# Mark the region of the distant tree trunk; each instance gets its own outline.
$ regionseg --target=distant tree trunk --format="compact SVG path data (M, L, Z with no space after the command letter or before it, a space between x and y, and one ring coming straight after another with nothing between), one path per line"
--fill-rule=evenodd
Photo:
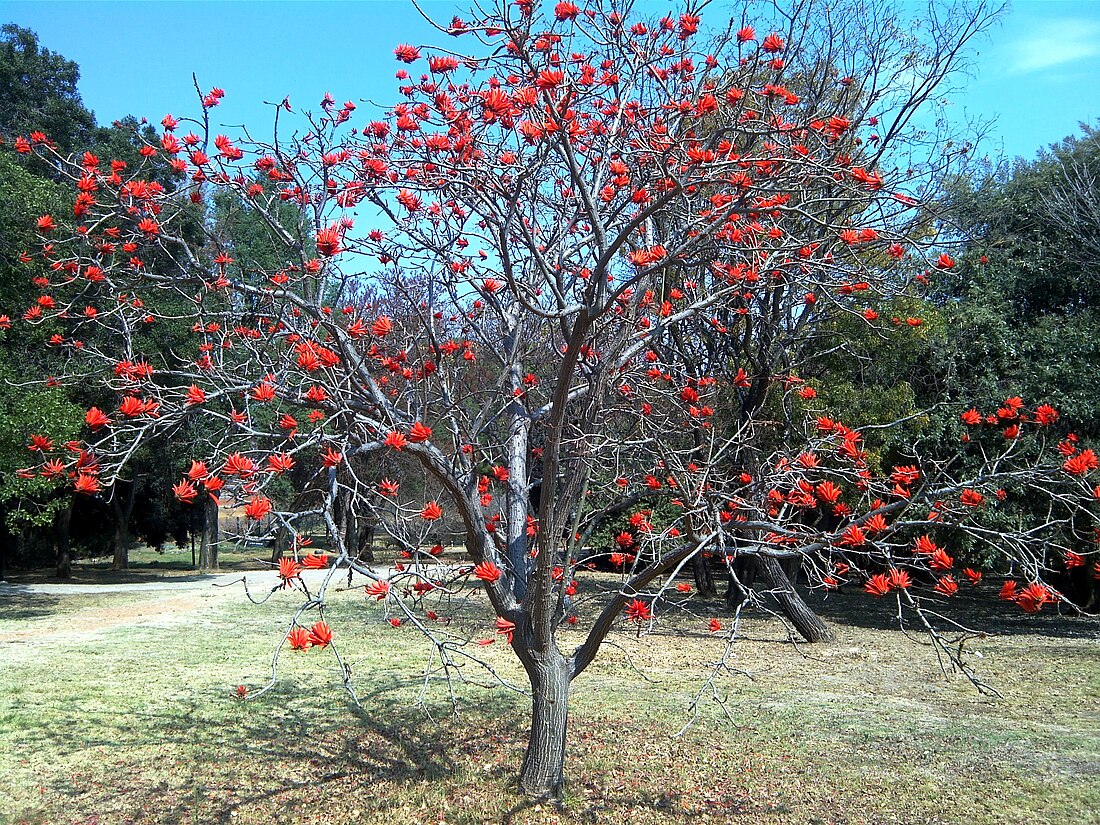
M128 569L128 553L131 539L129 529L129 522L133 509L137 484L130 482L125 503L121 502L121 495L117 483L111 501L111 506L115 521L112 570L119 571Z
M377 531L378 523L373 514L368 512L364 517L357 520L359 532L357 543L357 558L362 561L369 562L374 562L374 545Z
M803 638L809 642L828 642L835 641L835 635L798 593L794 584L785 571L779 560L770 556L762 555L757 557L757 564L761 577L765 582L770 592L779 603L783 613Z
M203 501L203 521L201 538L199 550L199 570L218 570L218 557L219 527L218 522L219 508L216 502L208 495Z
M834 634L798 593L792 580L780 561L770 556L746 555L737 557L733 564L736 576L730 575L725 599L729 609L734 610L748 598L748 591L759 576L771 595L775 597L783 614L807 642L828 642L836 640ZM797 578L797 566L792 570L793 578Z
M358 559L367 562L374 562L375 559L373 550L376 532L376 524L373 522L368 522L360 526L358 542Z
M358 527L358 520L354 506L353 496L349 493L344 495L344 516L342 524L344 543L349 557L358 559L360 550L359 542L360 534Z
M290 530L284 524L280 523L276 531L273 541L271 560L272 564L277 564L284 555L290 551L292 539L294 538Z
M343 544L344 549L351 555L355 554L348 539L348 534L351 529L350 524L354 524L349 500L350 496L344 491L340 491L332 504L332 520L338 535L329 537L333 547L338 548Z
M7 527L6 516L6 512L0 507L0 581L6 580L6 564L9 550L9 546L15 542L15 537Z
M704 553L697 553L692 559L692 568L695 584L699 594L705 597L711 598L717 595L717 589L713 573Z
M712 570L704 552L699 552L694 555L691 560L693 576L696 588L700 595L707 598L714 598L717 594L717 589ZM705 458L703 454L703 431L697 427L692 432L694 446L692 454L694 460L705 463ZM676 330L675 334L679 340L680 331Z
M522 791L531 796L558 800L562 797L564 786L564 760L567 729L570 680L570 663L557 649L545 653L532 653L525 664L532 687L532 713L529 741L519 775L519 784Z
M728 609L734 610L749 598L749 593L755 580L757 573L756 557L748 555L738 555L733 561L734 574L729 575L725 599Z
M69 530L72 512L72 502L71 497L55 517L53 533L56 562L56 577L64 579L71 578L72 574L72 562L70 550L70 537Z

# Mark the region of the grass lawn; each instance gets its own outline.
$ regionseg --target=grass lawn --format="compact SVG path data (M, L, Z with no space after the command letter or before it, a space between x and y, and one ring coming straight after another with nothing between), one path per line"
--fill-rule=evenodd
M1004 617L1005 606L972 599L959 605L974 623L1002 634L972 643L977 670L1004 694L1000 700L981 696L962 679L944 680L930 651L888 628L890 605L855 593L819 605L841 640L825 648L788 644L781 624L761 616L746 621L731 663L745 675L725 676L716 684L733 721L711 702L684 736L674 736L691 717L689 706L724 645L701 631L685 638L668 628L640 638L623 629L574 687L567 771L570 782L564 810L523 804L510 787L524 748L526 699L501 688L461 687L461 717L454 719L442 685L428 691L434 722L412 707L420 693L427 650L414 629L389 627L357 591L337 597L329 617L360 690L362 709L350 705L331 656L320 650L285 655L275 690L251 702L234 698L235 685L263 683L271 650L295 600L285 593L258 607L247 604L239 591L4 597L0 611L0 823L486 823L1081 823L1100 823L1100 624L1091 619ZM508 677L521 677L500 642L481 651Z

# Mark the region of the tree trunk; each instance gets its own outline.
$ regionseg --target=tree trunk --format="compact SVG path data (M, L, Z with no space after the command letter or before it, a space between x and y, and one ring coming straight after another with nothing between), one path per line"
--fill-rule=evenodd
M327 530L328 542L332 547L337 548L346 538L346 518L348 514L346 504L346 495L341 491L337 491L333 500L332 513L332 520L336 535L331 535L331 530ZM330 470L330 475L334 480L335 474L335 469Z
M7 526L6 512L0 507L0 581L6 581L6 565L9 548L16 541L16 537L12 533Z
M218 517L219 507L209 496L204 499L203 508L203 526L199 552L199 570L218 570L218 556L217 552L219 539Z
M808 642L828 642L835 641L835 636L829 628L816 614L797 592L795 586L784 571L779 561L771 556L762 555L757 557L757 563L760 574L769 590L779 603L783 613L794 626L798 633Z
M359 520L362 522L359 528L359 535L357 540L358 554L357 558L361 561L368 562L375 562L373 549L375 541L377 523L371 518Z
M713 573L707 560L704 553L700 552L695 555L692 560L692 567L696 588L700 595L707 598L711 598L717 595L717 591Z
M568 660L556 649L548 653L532 654L532 659L527 668L532 687L532 718L528 744L519 777L521 791L530 796L560 800L564 789L564 762L570 680L570 668Z
M728 609L734 610L749 598L749 592L756 577L757 569L754 556L739 555L733 561L735 575L729 575L725 600Z
M113 557L111 569L114 571L124 571L128 569L128 554L130 539L129 532L126 524L120 520L116 520L113 542Z
M350 558L359 558L359 538L358 521L354 507L354 501L351 492L345 495L344 509L345 513L342 526L345 547Z
M72 562L70 550L69 532L72 510L72 503L71 498L64 508L60 510L55 518L54 527L54 541L56 560L56 577L64 579L71 578L72 574Z
M271 564L278 564L285 554L289 552L291 547L291 543L294 537L285 524L280 523L277 529L273 540L271 560Z
M111 499L111 506L115 521L115 529L114 533L112 571L128 570L128 554L130 543L129 522L133 508L136 489L136 483L130 482L125 505L121 501L120 492L117 486Z

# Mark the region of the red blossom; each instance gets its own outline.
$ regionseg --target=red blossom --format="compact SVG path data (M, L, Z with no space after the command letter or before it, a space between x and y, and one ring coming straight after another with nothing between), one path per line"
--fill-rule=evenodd
M962 492L959 499L961 504L968 507L979 507L984 501L984 496L976 490L968 489Z
M502 572L492 561L487 560L478 564L473 571L475 577L487 583L495 583L501 578Z
M960 418L963 423L969 425L977 425L982 423L983 417L976 409L972 408L961 414Z
M304 628L295 625L289 632L287 636L287 640L293 650L306 650L311 646L310 633Z
M1100 466L1100 461L1092 449L1085 449L1078 453L1072 456L1063 463L1063 469L1069 474L1073 476L1083 476Z
M271 512L272 506L270 500L262 496L254 496L244 508L244 512L247 518L251 520L258 520L263 518Z
M508 643L511 644L513 641L513 637L516 627L514 623L502 617L497 617L496 622L496 632L499 634L505 635Z
M409 431L408 440L413 443L420 443L426 441L432 437L432 429L418 421L413 424Z
M282 582L282 587L290 586L292 579L300 578L301 568L298 562L291 558L285 556L279 560L278 575Z
M315 623L309 630L308 639L311 646L324 648L332 643L333 635L332 631L328 624L323 620Z
M635 598L626 604L624 608L628 621L632 622L639 625L652 619L651 607L643 600Z
M761 44L761 50L768 53L774 53L782 51L785 47L785 41L776 33L771 33L765 37Z
M187 504L193 503L199 493L190 480L184 479L172 487L176 499L182 503Z
M389 582L385 580L377 580L365 588L366 595L375 597L376 600L382 600L386 598L389 593L391 588Z
M904 570L893 568L888 573L889 584L891 588L901 590L907 589L912 586L912 581L908 572Z
M869 594L880 597L888 594L891 589L891 582L889 577L885 574L877 574L870 577L864 586L864 590Z
M1043 404L1035 410L1035 422L1043 426L1048 426L1056 422L1059 417L1058 411L1049 404Z
M414 46L403 44L396 47L394 50L395 57L400 61L406 63L412 63L420 58L420 51Z
M949 574L938 579L936 585L932 588L936 592L949 597L955 595L958 590L958 584L954 577Z
M1054 596L1048 588L1036 582L1032 582L1016 594L1014 600L1025 612L1034 614L1040 612L1045 604L1055 601Z

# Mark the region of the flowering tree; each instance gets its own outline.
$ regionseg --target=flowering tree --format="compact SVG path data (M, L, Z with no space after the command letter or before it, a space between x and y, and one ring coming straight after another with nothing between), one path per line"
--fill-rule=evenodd
M922 206L951 152L897 165L888 145L911 152L908 123L988 17L981 5L892 54L902 26L887 14L842 35L814 4L704 34L698 8L648 22L611 3L541 5L522 1L441 28L471 45L467 52L399 45L401 102L370 121L326 95L315 115L278 106L272 140L220 135L209 124L223 91L202 94L202 115L186 126L170 114L137 169L90 156L63 158L40 133L16 145L62 166L77 189L73 220L41 216L42 247L24 256L43 292L23 320L59 326L52 342L65 361L64 380L100 380L120 398L117 408L87 411L88 438L66 459L41 440L30 443L50 472L70 474L78 491L96 495L145 441L201 417L206 440L175 492L183 503L233 496L254 522L296 535L307 518L324 519L340 566L361 577L394 626L413 626L428 636L445 671L477 656L468 634L436 620L483 591L531 683L532 721L519 783L529 794L560 794L570 687L620 622L646 627L688 600L679 572L703 555L734 573L737 557L803 558L817 588L854 580L917 616L945 654L963 666L921 605L953 596L959 587L948 540L965 530L1020 565L1030 583L1015 600L1031 611L1059 597L1040 582L1054 554L1089 552L1093 521L1085 479L1098 465L1092 451L1048 445L1058 412L1011 398L995 416L967 410L969 463L925 455L919 443L896 462L868 455L858 421L837 422L798 373L801 353L828 346L832 319L855 319L874 335L912 335L921 319L883 319L876 308L954 260L937 247ZM213 189L262 226L273 254L245 260L213 228L202 243L168 232L173 215L198 209ZM336 647L323 613L334 566L318 590L306 588L300 570L334 561L293 543L279 574L305 595L284 640L291 648ZM399 544L407 561L380 572L348 554L340 512L350 498ZM1046 520L1006 534L983 527L983 513L1020 484L1051 501ZM148 330L168 317L188 319L193 340L155 358L142 345ZM440 524L454 524L473 564L443 561ZM312 463L311 495L275 494L278 478ZM153 169L174 172L174 187L150 183ZM706 629L734 638L717 620ZM599 562L615 574L587 574Z

